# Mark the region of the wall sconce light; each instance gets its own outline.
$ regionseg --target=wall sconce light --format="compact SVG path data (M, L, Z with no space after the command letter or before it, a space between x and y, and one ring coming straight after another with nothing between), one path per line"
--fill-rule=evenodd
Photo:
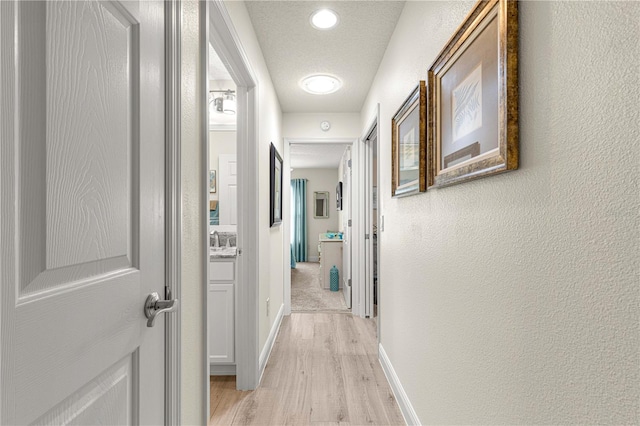
M235 91L231 90L213 90L209 92L210 94L210 98L209 103L213 105L215 112L219 113L223 113L233 115L236 113ZM222 93L223 95L215 97L214 93Z

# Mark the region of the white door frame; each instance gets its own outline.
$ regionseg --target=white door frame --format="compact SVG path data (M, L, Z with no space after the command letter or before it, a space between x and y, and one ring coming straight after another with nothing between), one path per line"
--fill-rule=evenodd
M368 138L375 129L377 142L376 144L379 160L380 156L380 104L378 103L365 131L360 139L360 145L364 146ZM378 250L377 254L378 262L378 277L380 277L380 251L381 233L383 229L382 214L383 210L382 203L382 198L380 189L381 183L381 167L378 163L377 171L378 193L378 208L377 212L378 218ZM358 169L359 174L360 190L364 191L364 187L367 181L365 177L366 168L364 165L367 160L366 155L366 150L362 148L359 160L363 166ZM365 232L366 233L364 222L357 227L361 230L358 257L364 259L366 252ZM363 194L358 197L359 212L365 213L367 208ZM378 304L377 318L377 334L378 342L380 342L380 331L381 327L380 304ZM365 287L364 281L365 273L364 269L367 262L363 262L361 272L363 278L362 293L363 301L365 296ZM380 282L378 281L377 292L379 297L380 290ZM378 303L380 299L378 296Z
M373 306L373 284L374 278L373 263L373 223L372 200L372 189L373 175L372 171L373 161L373 148L371 142L372 135L377 136L377 127L369 129L371 130L361 141L363 149L363 161L362 165L363 175L363 190L361 194L363 199L363 216L364 220L363 227L365 236L364 245L364 269L365 305L365 315L369 317L374 317Z
M165 169L165 283L174 298L181 299L181 204L181 136L181 49L181 25L182 5L180 0L165 1ZM174 314L165 316L165 425L180 425L181 413L181 336L180 332L182 311L178 309Z
M236 303L236 328L235 332L236 350L236 383L239 390L254 390L259 382L258 317L258 268L259 264L258 201L258 176L255 172L258 168L258 150L257 141L258 115L257 111L258 99L257 81L226 8L222 0L201 1L201 79L202 89L201 102L203 141L202 148L203 169L207 174L203 179L208 179L208 83L207 73L208 63L208 43L212 44L213 48L226 65L237 87L237 148L238 170L238 217ZM204 371L209 371L208 345L207 298L203 298L204 311L203 318L204 323L203 332L204 352L201 357L206 364ZM209 225L208 211L209 207L208 187L202 196L203 230L208 233ZM207 420L209 413L209 375L204 378L202 394L207 398L205 404ZM208 284L207 270L208 262L208 237L203 252L206 258L203 287Z
M284 240L283 249L284 303L284 315L291 315L291 256L290 243L291 233L290 229L291 225L291 218L289 213L291 208L291 192L286 189L283 193L283 226L283 236ZM354 155L354 150L358 153L358 139L348 138L284 138L283 169L283 182L290 182L291 178L291 169L290 160L291 144L347 144L352 146L352 159ZM352 260L352 277L354 286L361 281L354 273L357 258ZM352 313L360 316L364 315L352 308ZM357 193L357 187L354 182L352 185ZM357 161L354 161L354 171L356 166ZM353 215L358 214L354 209ZM353 302L352 307L357 305Z
M376 147L379 153L380 141L380 128L378 125L380 113L380 103L376 108L376 114L370 121L366 131L360 139L363 148L362 153L362 191L360 199L358 201L361 205L362 212L369 218L373 218L371 211L371 200L372 194L370 182L373 177L371 170L372 162L373 158L369 151L370 147L365 146L375 131ZM373 270L365 271L373 262L373 235L370 235L370 240L363 240L362 250L363 268L363 274L365 295L369 294L368 298L365 297L365 312L367 316L373 317ZM363 234L367 234L373 231L367 220L360 224ZM380 185L380 166L378 165L376 172L378 185ZM378 203L381 197L378 194ZM381 208L378 206L378 213ZM378 328L380 323L378 320Z

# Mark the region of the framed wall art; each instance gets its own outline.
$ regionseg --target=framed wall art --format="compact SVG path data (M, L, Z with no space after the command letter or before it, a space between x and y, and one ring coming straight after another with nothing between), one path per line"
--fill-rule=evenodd
M283 173L282 169L283 161L272 142L270 145L270 227L272 227L280 225L282 221L282 185Z
M518 1L506 0L488 0L477 3L429 69L428 76L428 127L429 161L428 186L445 186L516 169L518 165Z
M419 85L414 90L392 118L392 197L404 196L426 191L427 187L426 175L427 171L427 160L426 151L427 147L426 134L426 85L424 81L420 81Z
M216 171L217 170L210 170L209 177L209 189L210 193L216 193L217 188Z

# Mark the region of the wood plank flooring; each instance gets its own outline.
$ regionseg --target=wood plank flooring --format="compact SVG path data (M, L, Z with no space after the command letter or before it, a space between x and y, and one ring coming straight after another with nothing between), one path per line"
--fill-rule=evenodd
M234 376L211 376L211 412L210 425L366 425L405 425L404 421L378 360L374 320L355 317L350 314L328 313L293 313L283 319L281 327L259 388L254 391L236 391Z

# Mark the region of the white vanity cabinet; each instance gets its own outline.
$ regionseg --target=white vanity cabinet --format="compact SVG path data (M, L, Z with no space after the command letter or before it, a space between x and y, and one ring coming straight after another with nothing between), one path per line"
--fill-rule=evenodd
M209 341L209 364L225 364L229 365L235 363L235 269L236 263L234 258L222 258L216 259L212 258L209 263L208 306Z

